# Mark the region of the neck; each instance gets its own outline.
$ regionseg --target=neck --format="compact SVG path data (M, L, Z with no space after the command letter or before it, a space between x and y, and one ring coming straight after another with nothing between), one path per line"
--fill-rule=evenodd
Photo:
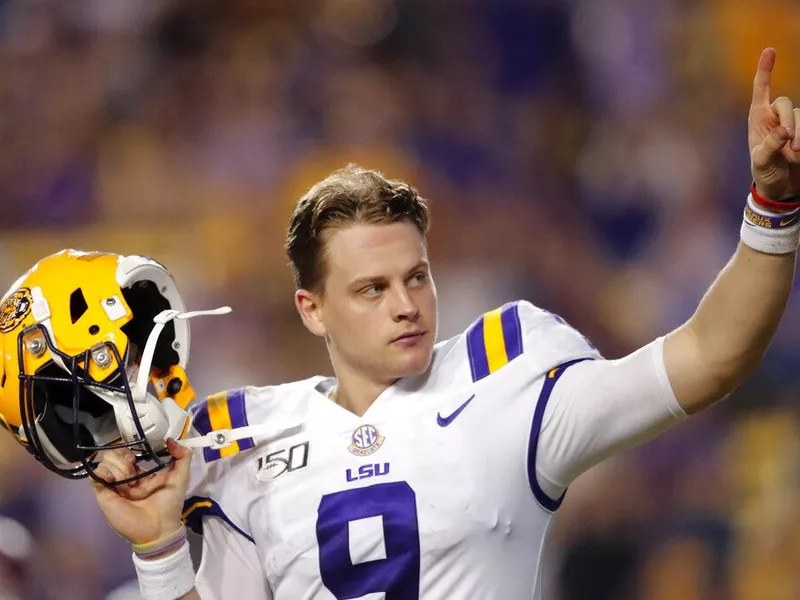
M397 380L376 381L365 376L336 368L337 384L331 398L339 405L358 416L362 416L380 395L384 391Z

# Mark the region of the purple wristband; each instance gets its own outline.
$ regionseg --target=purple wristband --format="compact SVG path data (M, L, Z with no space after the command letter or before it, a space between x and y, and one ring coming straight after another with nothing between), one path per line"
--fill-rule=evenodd
M160 557L160 556L170 554L181 547L185 543L187 543L187 538L185 534L183 536L160 548L147 552L136 552L137 556L142 559L151 560Z
M797 225L800 220L800 208L788 213L782 214L767 215L756 211L748 205L744 208L744 217L750 224L767 229L777 230L784 229Z

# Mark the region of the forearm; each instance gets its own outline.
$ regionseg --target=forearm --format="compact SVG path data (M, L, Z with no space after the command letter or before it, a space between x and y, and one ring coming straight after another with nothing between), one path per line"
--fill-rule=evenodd
M665 365L677 399L687 413L696 412L731 392L754 371L759 364L778 326L790 294L795 268L796 253L773 255L758 252L740 243L732 259L719 275L688 322L667 337L664 352Z
M180 597L180 600L202 600L202 599L199 593L196 588L193 588L190 592Z

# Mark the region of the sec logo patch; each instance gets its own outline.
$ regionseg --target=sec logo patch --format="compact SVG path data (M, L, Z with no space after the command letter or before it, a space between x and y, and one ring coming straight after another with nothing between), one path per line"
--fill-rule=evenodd
M20 288L7 297L0 306L0 332L7 333L17 328L31 311L32 303L31 291L27 288Z
M351 453L357 456L367 456L372 454L378 450L383 444L385 437L381 436L378 430L375 426L367 424L359 427L353 432L351 439L351 444L347 447Z

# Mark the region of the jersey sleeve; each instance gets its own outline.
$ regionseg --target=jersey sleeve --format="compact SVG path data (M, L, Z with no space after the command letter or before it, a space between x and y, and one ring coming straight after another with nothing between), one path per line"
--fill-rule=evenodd
M205 524L203 540L202 556L196 579L196 588L202 600L224 600L235 597L257 600L272 600L273 596L254 545L246 540L224 520L212 519Z
M203 535L206 523L212 519L223 521L233 531L252 544L253 537L248 524L248 503L251 499L247 489L247 480L236 476L245 450L255 447L252 438L244 438L220 449L206 448L194 449L189 484L183 507L182 518L186 526L196 534ZM215 394L190 406L191 422L190 437L204 435L216 430L231 429L248 425L246 389L241 388Z
M588 339L559 316L523 300L507 304L482 316L467 330L466 338L470 375L476 383L502 370L495 381L498 391L512 390L513 399L507 407L518 419L526 445L524 458L529 486L538 504L549 511L556 511L562 502L566 488L579 474L611 455L654 437L685 416L672 393L663 363L663 340L659 339L628 357L618 360L606 360Z
M548 375L543 389L551 388L549 400L541 409L542 419L536 455L536 474L538 481L548 492L549 498L564 490L579 475L608 457L652 439L687 417L673 393L663 361L663 338L659 338L628 356L617 360L602 360L579 362Z
M521 357L526 364L524 377L532 383L543 374L560 365L572 360L601 358L600 354L588 339L568 324L559 316L525 301L516 301L504 305L485 314L472 324L465 334L470 370L473 382L477 382L498 371L509 363Z

